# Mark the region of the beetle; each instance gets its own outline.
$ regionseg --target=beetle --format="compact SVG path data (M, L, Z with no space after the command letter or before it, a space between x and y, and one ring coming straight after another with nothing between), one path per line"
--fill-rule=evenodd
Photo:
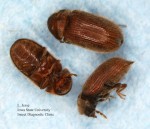
M125 95L121 93L127 86L126 84L122 84L119 82L124 76L126 74L130 67L133 63L132 61L128 61L124 59L118 57L114 57L114 58L109 59L97 67L97 68L89 77L83 86L82 92L79 94L77 102L78 106L78 111L79 109L80 114L83 114L87 116L97 118L96 113L98 113L104 117L107 118L103 113L95 109L99 101L100 102L110 99L112 97L110 93L114 90L116 90L116 93L121 97L119 98L125 99Z
M45 47L43 47L34 41L27 39L19 39L11 46L10 51L10 55L12 59L13 62L20 71L29 78L41 89L47 89L45 90L49 93L60 95L63 95L68 93L71 89L72 85L72 80L71 76L74 75L76 76L76 74L74 74L70 73L68 69L62 69L62 64L61 66L60 60L56 59L53 55L48 52Z
M78 10L65 10L65 9L57 12L53 14L48 18L48 22L47 22L49 30L54 36L57 39L62 43L65 42L70 44L74 44L79 46L85 48L98 52L105 53L112 52L116 50L122 45L123 41L123 35L121 30L118 25L104 17L95 15L90 13Z

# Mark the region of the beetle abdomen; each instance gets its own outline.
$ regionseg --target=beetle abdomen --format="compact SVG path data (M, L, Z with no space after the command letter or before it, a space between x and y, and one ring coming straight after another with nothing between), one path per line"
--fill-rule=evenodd
M44 85L45 87L41 87L48 75L50 80L53 77L50 77L52 73L59 73L62 69L62 67L59 61L58 61L51 55L46 50L46 49L35 42L31 40L25 39L19 39L21 40L17 40L12 46L10 52L11 57L14 63L20 71L21 71L33 81L41 88L45 88L46 86L46 84Z
M12 46L10 52L11 57L14 63L17 67L20 70L27 76L31 75L35 68L39 65L41 56L43 51L43 48L41 46L30 40L24 39L19 39L21 40L17 40Z

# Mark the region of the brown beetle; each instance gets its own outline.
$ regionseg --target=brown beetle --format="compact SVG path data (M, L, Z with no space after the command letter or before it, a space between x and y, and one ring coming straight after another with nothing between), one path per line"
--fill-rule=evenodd
M70 73L66 68L62 70L62 66L59 60L58 60L51 55L46 49L46 48L41 46L35 42L31 40L27 39L19 39L13 44L10 50L10 54L13 61L17 68L24 74L28 77L40 87L40 89L46 89L47 92L59 95L63 95L68 93L71 89L72 85L72 80L71 76L76 74L74 74Z
M113 22L103 17L94 15L83 11L75 10L72 11L68 10L60 10L59 12L55 13L51 16L49 17L48 22L48 27L50 31L55 37L57 39L61 42L71 43L85 48L99 52L104 52L102 53L111 52L117 50L121 45L123 42L123 35L121 30L118 25L117 25Z
M91 75L84 84L83 89L81 93L78 97L77 103L80 114L84 114L90 117L96 117L95 113L99 113L100 114L104 117L106 118L106 116L102 113L99 111L98 111L95 109L98 102L104 101L111 98L112 96L110 94L112 90L116 90L116 92L123 100L125 96L125 95L121 93L126 87L128 85L119 83L119 82L121 79L123 77L130 67L130 65L134 62L130 61L129 61L116 57L117 58L112 58L106 61L97 68Z

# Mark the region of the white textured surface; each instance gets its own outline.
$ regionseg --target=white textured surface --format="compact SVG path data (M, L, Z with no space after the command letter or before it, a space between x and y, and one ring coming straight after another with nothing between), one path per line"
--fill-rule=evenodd
M150 38L150 1L146 0L126 0L122 1L118 0L75 0L77 1L69 0L4 0L0 0L0 129L78 129L150 129L150 100L149 96L150 90L150 44L149 46ZM79 47L66 44L60 44L49 32L47 26L47 18L54 12L64 8L71 9L79 9L107 17L119 24L123 24L127 25L127 28L122 28L125 36L125 42L119 50L113 53L107 54L100 54L80 48ZM64 67L68 67L74 73L78 74L78 77L73 77L73 87L69 94L62 96L56 96L48 94L37 87L15 68L10 58L9 50L14 41L20 38L28 38L36 41L42 45L48 47L49 52L50 51L60 59ZM96 67L105 60L115 56L119 56L129 60L133 60L135 62L131 69L122 82L126 82L128 86L124 92L127 96L125 102L117 97L109 102L101 103L96 107L108 116L108 120L103 119L100 115L97 119L94 119L79 115L77 108L76 101L83 84L87 78ZM50 107L55 115L52 117L17 117L17 104L23 104L30 104L31 107L44 108Z

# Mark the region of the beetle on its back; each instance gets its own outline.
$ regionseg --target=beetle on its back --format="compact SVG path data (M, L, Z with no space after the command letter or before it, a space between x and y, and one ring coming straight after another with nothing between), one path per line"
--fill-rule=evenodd
M28 77L40 87L40 89L46 89L47 92L59 95L63 95L68 93L70 90L72 86L72 81L71 76L76 74L71 74L68 69L62 69L62 66L59 60L58 60L47 51L46 48L41 46L35 42L31 40L27 39L19 39L13 44L10 50L10 54L13 61L17 68L24 74Z
M61 42L71 43L85 48L99 52L104 52L102 53L111 52L117 50L121 45L123 42L123 36L121 30L118 25L117 25L113 22L103 17L94 15L83 11L73 10L74 11L66 10L60 10L59 12L55 13L49 17L48 22L48 27L51 33Z

